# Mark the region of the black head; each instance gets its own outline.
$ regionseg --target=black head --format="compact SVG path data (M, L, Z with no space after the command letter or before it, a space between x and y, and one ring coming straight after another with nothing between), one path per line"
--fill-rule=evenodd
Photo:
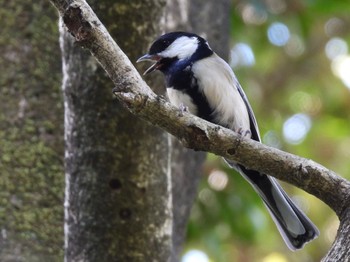
M140 58L139 58L137 62L148 60L156 61L144 74L150 73L156 70L160 70L162 71L174 61L193 58L195 55L197 60L205 57L210 55L214 52L210 48L206 40L196 34L184 32L171 32L161 36L152 44L148 53Z

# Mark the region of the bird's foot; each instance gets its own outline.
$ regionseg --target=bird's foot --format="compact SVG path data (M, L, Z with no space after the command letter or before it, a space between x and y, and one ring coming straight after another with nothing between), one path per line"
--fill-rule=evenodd
M184 113L185 112L189 112L188 107L186 106L182 103L180 103L178 109L179 107L179 116L181 116L182 117Z
M250 138L251 136L251 131L249 130L244 130L243 128L239 128L236 132L241 136L244 138Z

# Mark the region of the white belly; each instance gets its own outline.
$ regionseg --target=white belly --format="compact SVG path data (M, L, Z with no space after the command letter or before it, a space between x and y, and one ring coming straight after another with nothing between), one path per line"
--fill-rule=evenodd
M193 102L191 97L183 92L180 91L172 88L167 88L167 92L170 102L177 107L181 107L179 106L182 105L188 108L189 112L195 115L197 115L198 110L197 109L197 108Z

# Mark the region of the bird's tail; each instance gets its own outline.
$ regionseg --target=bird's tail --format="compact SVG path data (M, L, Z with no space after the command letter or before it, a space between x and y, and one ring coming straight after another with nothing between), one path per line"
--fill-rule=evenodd
M315 225L310 220L292 201L286 193L274 178L263 175L256 171L248 170L241 166L230 163L228 164L238 170L241 174L253 187L262 199L273 219L287 246L292 250L303 248L304 244L314 239L319 235L319 231Z

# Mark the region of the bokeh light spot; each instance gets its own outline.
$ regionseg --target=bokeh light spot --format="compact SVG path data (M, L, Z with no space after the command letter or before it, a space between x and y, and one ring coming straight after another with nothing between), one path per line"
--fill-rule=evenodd
M294 35L291 35L289 40L285 46L285 50L288 55L292 57L297 57L303 54L305 50L305 47L303 42L301 38L297 35L293 34Z
M267 21L268 16L267 13L264 9L260 9L251 4L245 4L243 7L241 12L243 21L247 24L251 24L260 25Z
M265 2L270 13L271 12L273 14L278 14L282 13L286 11L287 5L285 1L283 0L265 0Z
M215 204L215 197L213 191L207 188L205 188L200 191L198 196L200 201L204 204L208 206L214 206Z
M227 186L228 182L228 177L226 173L220 170L213 170L210 174L208 178L208 183L211 188L217 191L221 191L222 190Z
M261 210L262 209L256 208L254 208L249 210L249 216L252 223L253 226L254 224L255 229L260 230L260 229L265 227L266 225L266 218L264 214Z
M340 78L346 87L350 89L350 56L348 55L347 55L338 56L338 57L332 61L332 65L331 65L334 75L335 75Z
M181 262L208 262L210 261L208 256L203 251L199 250L191 249L193 250L190 250L184 254L181 260Z
M278 46L282 46L286 45L290 37L290 33L288 27L284 24L279 22L275 22L269 26L267 34L268 36L269 41L274 45Z
M244 43L238 43L232 48L231 53L231 63L230 63L232 67L237 67L242 66L249 67L254 65L255 63L255 57L253 51L249 45Z
M286 120L283 126L283 134L286 141L291 144L298 144L302 142L305 138L311 127L311 120L309 116L305 114L296 114Z
M276 132L271 130L265 134L263 138L264 144L265 144L272 147L277 148L281 148L281 143L279 138Z
M324 29L327 36L331 37L337 35L339 35L343 29L345 25L345 23L340 19L336 17L334 17L330 19L325 23L325 25Z
M293 94L289 99L290 107L296 112L300 111L308 113L310 115L315 115L320 112L320 111L322 107L322 102L319 96L313 96L307 93L302 91L298 91Z
M222 223L218 224L215 228L215 231L221 239L228 239L230 237L231 231L230 226L228 224L224 223Z
M282 254L275 252L273 253L272 253L262 259L262 262L288 262L287 258Z
M325 47L325 51L327 56L330 60L333 60L339 56L344 55L346 55L348 52L348 46L346 42L342 39L337 37L334 37L328 41Z

